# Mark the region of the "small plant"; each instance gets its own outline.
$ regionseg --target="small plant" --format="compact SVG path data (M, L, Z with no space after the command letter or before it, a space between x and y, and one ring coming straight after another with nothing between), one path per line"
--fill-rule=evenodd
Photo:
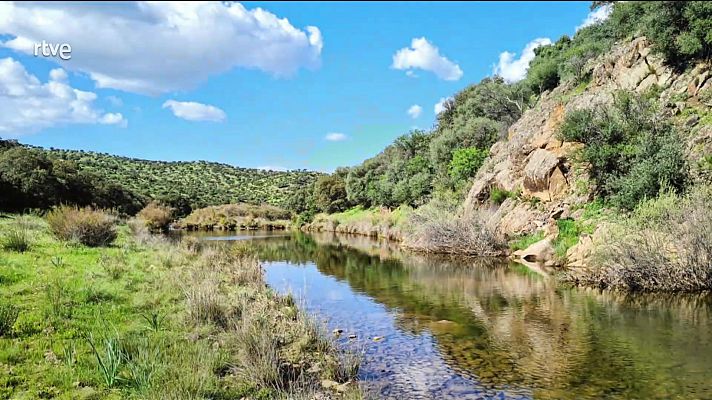
M503 203L507 198L511 198L515 197L515 193L497 187L493 187L490 191L490 198L491 202L498 205Z
M63 240L77 242L91 247L104 246L108 245L115 240L117 235L116 228L116 218L104 211L100 210L96 210L88 207L82 208L65 206L56 207L46 215L46 219L52 232L59 238Z
M99 259L99 264L102 268L112 279L116 280L122 277L128 269L126 265L126 261L124 257L112 257L106 254L102 254Z
M51 263L54 267L59 269L60 268L64 266L64 261L62 257L57 256L53 256L50 260Z
M49 305L49 315L50 315L56 318L71 318L73 311L72 306L66 302L66 299L69 295L68 290L64 282L59 278L57 278L45 286L45 295Z
M0 239L1 243L3 249L9 251L24 252L29 250L31 246L31 242L29 230L26 222L22 219L18 219L10 226L9 226Z
M96 360L104 382L108 388L114 387L120 379L120 369L123 357L120 345L120 340L117 333L109 337L102 338L101 343L97 343L92 333L89 333L86 339Z
M128 336L121 341L122 348L121 353L122 361L125 367L125 374L122 374L122 379L125 375L125 383L140 392L145 392L151 388L154 376L157 372L162 355L162 348L167 347L163 343L154 339L151 336L147 337Z
M162 330L164 321L167 315L162 315L157 311L151 311L146 313L141 313L141 317L146 321L148 330L158 331Z
M76 362L76 343L71 339L66 345L62 347L62 360L66 366L71 368Z
M7 336L11 334L13 329L13 326L19 314L19 309L15 306L11 304L0 304L0 337Z

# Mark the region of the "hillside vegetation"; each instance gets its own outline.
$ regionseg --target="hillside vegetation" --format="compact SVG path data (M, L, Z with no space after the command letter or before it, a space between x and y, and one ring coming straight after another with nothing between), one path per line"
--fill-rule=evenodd
M177 216L187 215L193 209L214 205L233 203L269 204L276 206L285 206L290 196L299 188L310 185L322 174L303 170L287 171L269 171L236 167L228 165L201 161L191 162L169 162L142 160L92 152L54 149L49 150L21 145L15 142L0 140L0 187L4 191L0 201L0 210L19 211L26 209L46 209L53 205L65 203L82 206L91 205L106 208L116 208L124 214L134 214L153 199L169 205L174 209Z
M302 170L288 171L275 171L244 168L218 163L201 161L189 162L171 162L143 160L82 151L52 150L51 155L58 158L74 162L80 169L97 175L109 182L118 184L137 194L173 203L175 199L185 199L193 208L232 203L269 204L279 206L284 206L289 195L298 188L311 183L321 174Z
M593 64L617 43L625 43L636 37L647 37L654 53L662 57L676 71L680 72L712 56L712 4L700 1L693 2L594 2L593 7L612 7L610 17L604 21L581 29L572 37L565 35L553 44L538 47L525 79L515 83L507 83L499 77L487 78L462 90L445 102L443 111L438 114L436 126L430 131L415 130L401 136L379 154L352 168L341 168L329 177L321 177L312 189L303 189L292 201L294 210L310 215L320 212L334 213L355 206L369 207L382 206L393 208L405 204L418 207L435 198L460 202L496 142L507 142L509 129L526 111L539 106L542 95L560 87L572 96L582 93L592 80ZM681 188L677 180L673 187Z

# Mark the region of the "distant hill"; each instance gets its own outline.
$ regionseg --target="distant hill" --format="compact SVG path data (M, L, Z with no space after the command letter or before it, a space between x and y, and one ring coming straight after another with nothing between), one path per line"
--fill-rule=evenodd
M51 149L47 150L51 156L74 162L80 169L98 176L109 182L118 184L131 191L142 196L159 199L187 199L193 208L232 203L270 204L276 206L285 207L287 199L295 190L313 183L322 173L303 170L283 171L271 171L237 167L225 164L204 161L178 162L153 161L117 156L95 152Z
M0 211L16 211L28 209L45 209L57 204L91 205L106 208L116 208L125 214L132 214L153 199L161 201L174 207L179 215L187 215L192 209L231 203L267 204L288 209L289 198L300 189L312 186L321 173L303 170L275 171L235 167L230 165L205 161L187 162L152 161L84 151L49 149L21 144L15 140L0 140Z

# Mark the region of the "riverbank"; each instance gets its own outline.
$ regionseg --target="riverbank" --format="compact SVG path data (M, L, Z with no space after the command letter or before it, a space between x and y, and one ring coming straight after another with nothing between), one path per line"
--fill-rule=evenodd
M257 205L239 203L214 206L210 206L194 210L187 216L176 223L176 227L192 231L214 231L265 230L290 230L292 216L291 212L277 207L265 204Z
M496 237L496 233L476 218L461 215L457 208L451 204L434 201L416 209L406 206L401 206L392 210L387 208L375 208L367 209L356 207L341 213L327 214L318 214L311 223L303 225L301 229L306 232L329 232L359 235L396 241L404 248L421 253L446 254L464 256L505 256L507 252L505 239Z
M3 247L0 257L0 398L212 399L229 398L361 398L360 390L354 380L359 367L356 358L343 356L319 326L299 309L290 296L279 296L265 285L262 267L250 250L241 245L203 248L199 241L189 240L173 243L139 230L132 235L127 226L119 225L117 239L107 247L90 247L55 239L43 218L10 216L0 219Z
M384 207L367 209L360 207L355 207L343 212L330 214L322 213L316 215L311 222L303 225L300 229L306 232L329 232L359 235L377 238L382 238L401 243L405 235L405 225L409 215L413 212L411 207L401 206L393 210Z

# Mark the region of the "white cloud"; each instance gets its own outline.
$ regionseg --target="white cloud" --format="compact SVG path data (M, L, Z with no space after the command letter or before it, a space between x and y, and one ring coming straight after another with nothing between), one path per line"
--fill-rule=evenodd
M501 53L499 57L499 61L494 70L495 74L502 77L505 81L510 83L519 81L525 78L530 63L535 57L534 49L540 46L552 44L550 38L537 38L528 43L523 50L519 58L515 59L516 54L506 51Z
M347 140L348 138L347 134L335 132L331 132L326 135L325 138L327 141L331 141L335 142Z
M416 119L421 115L422 111L422 107L419 105L415 104L410 107L407 111L407 113L411 118Z
M51 43L69 43L72 47L72 58L68 61L52 58L65 68L85 72L95 81L98 87L152 95L194 87L209 77L238 67L261 70L280 77L293 75L300 67L317 68L320 64L320 56L323 45L323 38L318 28L309 25L303 30L296 28L287 20L260 8L249 10L239 3L219 2L138 2L95 5L85 4L16 3L2 2L0 6L0 35L9 35L10 39L0 45L32 55L34 43L44 40Z
M440 98L440 99L434 106L434 112L436 115L441 113L441 112L445 110L445 103L449 101L452 101L453 99L452 97L449 97L445 98Z
M117 124L124 124L125 126L125 121L121 113L106 113L100 118L99 122L102 124L112 125Z
M589 13L585 19L580 25L576 27L576 31L603 21L608 18L612 10L612 4L607 4L599 7Z
M163 103L162 108L169 108L176 117L191 121L206 121L221 122L225 120L226 116L224 111L214 106L195 102L182 102L173 100L169 100Z
M107 96L106 98L107 100L112 106L117 107L122 107L123 105L123 101L121 98L114 96Z
M120 113L106 113L95 108L93 104L97 97L95 93L72 88L68 83L66 71L58 68L50 71L48 81L44 84L35 76L29 73L21 63L11 58L0 59L0 133L12 135L34 132L49 127L65 124L105 124L125 126L127 122Z
M440 54L438 48L431 43L426 38L422 37L412 39L410 48L403 48L397 51L394 55L391 67L400 70L406 70L406 74L411 77L414 77L414 73L409 71L416 68L432 72L441 79L454 81L460 79L464 73L459 66Z

